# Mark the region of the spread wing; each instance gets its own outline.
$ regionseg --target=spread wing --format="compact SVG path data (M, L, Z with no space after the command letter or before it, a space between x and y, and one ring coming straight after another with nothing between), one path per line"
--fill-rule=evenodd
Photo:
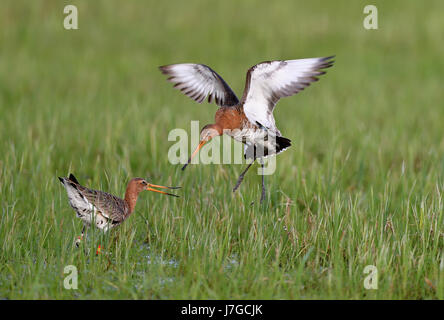
M162 73L169 76L168 81L174 83L174 87L182 91L186 95L201 104L208 96L208 103L215 101L218 106L232 106L237 105L239 101L235 94L225 81L216 72L206 65L198 64L173 64L159 67Z
M280 135L279 131L276 127L273 115L273 111L276 104L280 98L291 96L303 90L313 82L318 80L317 76L325 74L324 69L333 66L332 56L321 58L312 58L295 60L263 62L254 66L248 70L245 88L241 103L243 106L245 114L252 123L259 125L276 132Z

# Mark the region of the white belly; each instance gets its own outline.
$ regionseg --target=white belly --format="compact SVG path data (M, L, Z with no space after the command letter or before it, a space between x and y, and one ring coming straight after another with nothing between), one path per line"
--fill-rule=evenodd
M246 128L244 129L238 130L240 129L231 130L227 133L228 135L237 141L249 144L253 144L260 143L264 138L267 134L266 131L260 129Z
M87 226L95 225L98 228L106 232L111 226L108 219L102 215L100 211L96 210L98 209L83 197L83 203L79 203L79 201L71 201L71 206L76 210L77 215L83 222Z
M92 211L88 214L84 214L84 215L80 217L84 224L88 226L94 225L98 228L106 232L111 226L108 219L101 214L101 212L97 213L97 210L94 206L94 210Z

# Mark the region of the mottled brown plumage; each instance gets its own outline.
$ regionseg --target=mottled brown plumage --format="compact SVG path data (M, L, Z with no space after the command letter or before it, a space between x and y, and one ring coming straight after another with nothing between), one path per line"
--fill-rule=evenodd
M172 196L178 197L179 196L161 191L153 188L161 188L176 189L180 187L167 187L154 185L141 178L134 178L128 183L125 194L124 199L118 197L109 193L92 189L82 186L72 174L67 178L58 177L60 181L65 188L67 192L70 204L75 211L78 217L83 221L85 226L89 227L92 224L105 232L114 227L120 224L131 215L134 211L139 193L145 190L153 191ZM82 237L84 232L84 227L82 231Z

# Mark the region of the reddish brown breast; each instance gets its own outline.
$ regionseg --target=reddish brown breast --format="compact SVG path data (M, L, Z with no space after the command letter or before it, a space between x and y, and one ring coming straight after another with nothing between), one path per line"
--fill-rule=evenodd
M215 115L215 123L222 127L223 129L227 129L231 130L236 129L242 129L249 126L250 124L243 111L242 107L235 106L237 107L222 107L218 109Z

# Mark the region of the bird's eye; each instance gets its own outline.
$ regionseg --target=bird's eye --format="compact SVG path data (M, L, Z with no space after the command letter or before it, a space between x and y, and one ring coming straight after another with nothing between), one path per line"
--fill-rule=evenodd
M146 181L142 181L142 183L143 185L147 185L147 182Z

